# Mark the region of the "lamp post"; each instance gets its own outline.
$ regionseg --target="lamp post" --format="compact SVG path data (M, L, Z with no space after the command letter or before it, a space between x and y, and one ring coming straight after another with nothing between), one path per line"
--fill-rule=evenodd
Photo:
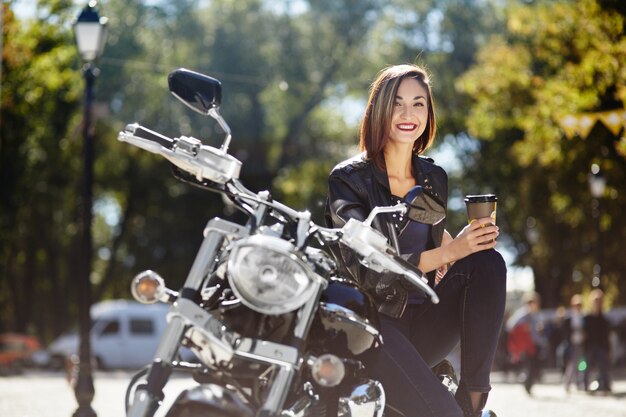
M602 247L600 223L600 199L604 194L606 186L606 180L600 171L600 167L596 164L592 164L590 172L588 175L588 180L590 192L592 196L592 217L594 221L594 225L596 236L596 257L593 269L592 287L601 287L601 275L602 253Z
M80 339L78 373L74 388L78 407L72 416L77 417L95 417L96 414L91 405L95 392L92 373L90 333L91 323L90 311L91 305L91 289L90 280L92 255L93 249L91 229L92 223L92 194L93 172L93 141L92 116L94 81L98 74L98 70L93 63L102 53L106 40L106 28L107 18L99 16L96 7L96 0L91 0L88 5L84 8L73 23L76 42L79 53L84 63L82 70L85 81L85 95L83 125L83 133L84 141L83 148L84 166L82 196L81 219L82 228L81 243L82 254L80 258L81 266L78 285L79 327Z

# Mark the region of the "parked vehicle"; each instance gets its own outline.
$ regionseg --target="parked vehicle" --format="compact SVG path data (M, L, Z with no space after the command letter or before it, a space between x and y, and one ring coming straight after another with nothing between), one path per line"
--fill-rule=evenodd
M218 218L211 219L204 230L204 239L182 288L178 291L166 288L164 279L153 271L144 271L134 278L131 287L134 299L146 303L169 303L168 324L150 365L134 377L127 390L127 416L152 417L162 405L163 391L173 371L187 371L199 384L182 392L166 412L166 417L221 416L245 417L258 416L344 416L381 417L386 408L384 388L380 382L370 379L360 357L383 344L379 331L379 319L371 298L357 284L340 277L332 248L345 251L356 258L366 267L379 272L391 272L427 294L435 304L439 299L420 271L399 257L383 235L370 226L380 213L405 213L409 218L433 225L445 217L445 210L421 187L416 187L396 206L375 208L365 221L352 219L341 229L327 228L314 224L308 211L296 211L273 199L268 191L254 193L246 188L238 178L242 163L227 153L231 137L229 127L219 113L222 86L217 79L180 68L169 75L169 86L171 93L192 109L215 119L227 135L219 149L191 137L169 138L136 124L128 125L118 136L119 140L164 157L172 163L175 176L180 180L219 194L229 203L246 214L248 220L244 225ZM194 365L178 362L176 356L181 346L188 346L200 361ZM453 391L453 382L445 378L444 383Z
M0 374L9 374L20 373L24 367L32 366L33 362L32 359L33 355L41 349L39 341L36 337L17 333L4 333L0 335Z
M92 355L97 367L102 369L111 368L141 368L150 362L150 358L156 351L158 343L167 323L165 318L169 307L161 305L144 306L135 301L127 300L109 300L92 305L91 314L93 322L91 330L91 341ZM66 361L78 352L80 340L76 332L62 335L53 341L47 349L50 357L50 366L59 369L66 366Z

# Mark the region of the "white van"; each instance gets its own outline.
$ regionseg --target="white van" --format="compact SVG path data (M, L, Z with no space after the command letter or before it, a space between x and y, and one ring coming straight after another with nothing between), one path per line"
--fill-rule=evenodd
M111 300L94 304L91 309L91 316L93 321L91 331L91 345L92 355L99 369L114 368L140 368L151 362L156 351L160 337L167 325L166 316L170 305L162 304L145 305L131 300ZM67 358L78 353L79 343L79 336L75 333L62 335L50 344L48 351L50 359L50 366L57 368L63 366Z

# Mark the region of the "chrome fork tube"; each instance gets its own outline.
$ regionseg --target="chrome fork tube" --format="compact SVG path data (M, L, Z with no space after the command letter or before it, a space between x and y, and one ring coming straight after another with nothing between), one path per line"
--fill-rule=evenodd
M184 334L186 325L183 317L175 314L168 314L168 324L157 349L154 360L147 377L148 383L146 388L137 390L131 407L128 412L128 417L150 417L155 413L163 396L162 390L169 378L171 371L171 365L178 351L181 340ZM239 226L219 219L214 219L209 222L205 231L205 237L186 280L184 287L180 293L180 298L194 299L200 289L204 278L212 269L216 261L216 255L222 244L226 233L232 233ZM177 309L176 303L169 311Z
M186 279L181 297L185 289L190 289L194 291L199 290L205 277L213 269L216 259L216 255L222 244L224 239L224 233L236 233L243 227L217 218L210 221L205 229L205 237L198 252Z
M318 307L320 298L323 290L327 287L327 282L320 279L317 283L318 288L314 296L305 303L300 309L297 314L297 321L294 328L294 336L299 339L303 339L308 333Z
M279 367L277 373L272 382L272 386L264 403L257 413L257 417L267 417L274 416L282 409L292 383L293 377L294 379L296 369L292 367Z
M276 415L284 408L284 403L291 388L292 382L296 374L297 368L292 366L280 366L274 379L263 406L258 410L257 417L267 417ZM297 319L294 329L294 335L296 339L303 340L307 335L313 321L320 297L325 287L325 281L319 280L317 283L318 289L313 297L302 306L298 312ZM302 353L301 347L299 353L300 357Z

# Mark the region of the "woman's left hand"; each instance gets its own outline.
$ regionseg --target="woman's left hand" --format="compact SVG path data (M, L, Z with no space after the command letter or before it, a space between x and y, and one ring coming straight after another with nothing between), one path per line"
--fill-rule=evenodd
M456 255L455 258L460 259L476 252L493 248L496 246L496 239L499 234L499 230L498 226L494 225L492 217L485 217L473 221L465 227L449 245Z
M496 239L499 234L499 228L493 224L493 220L490 216L472 221L453 240L449 232L444 232L441 246L427 251L422 252L418 268L424 272L429 272L435 270L439 270L438 275L442 278L447 271L447 266L451 265L456 261L464 258L473 253L494 248L496 245Z
M495 241L499 233L499 227L495 225L491 217L482 218L473 220L466 226L461 231L457 236L457 240L460 237L465 237L468 241L471 247L475 248L474 252L487 249L483 246L495 247Z

